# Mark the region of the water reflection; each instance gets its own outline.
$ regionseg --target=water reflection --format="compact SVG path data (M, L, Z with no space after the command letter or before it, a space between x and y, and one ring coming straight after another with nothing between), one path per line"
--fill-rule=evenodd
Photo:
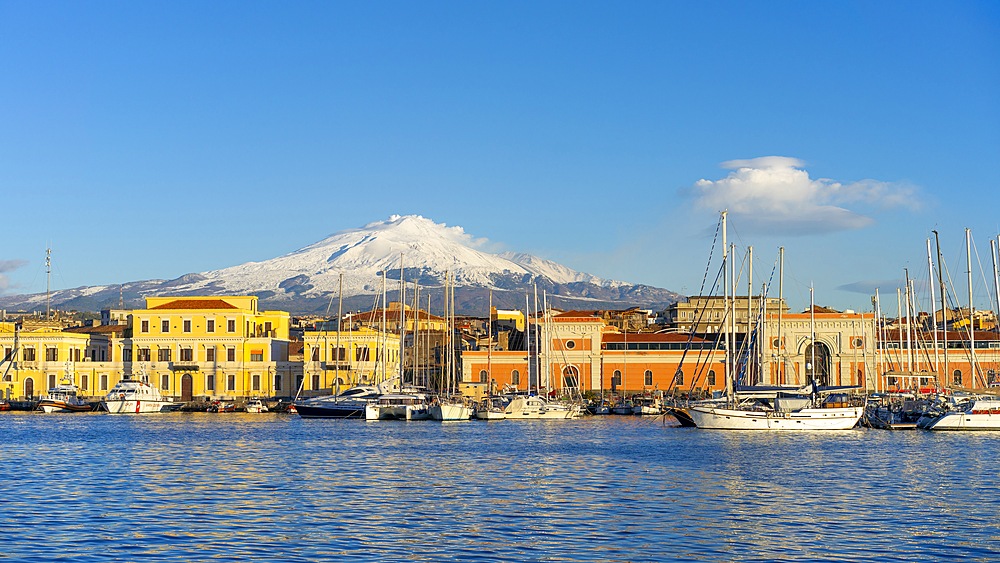
M177 414L143 417L92 415L39 416L6 412L0 419L5 451L0 466L0 492L6 500L0 537L5 552L15 559L34 556L42 544L52 559L187 561L206 558L312 561L324 559L510 561L806 560L907 561L920 558L988 560L1000 549L995 472L1000 434L953 435L859 431L831 434L726 433L670 428L639 418L612 417L562 421L512 421L456 424L307 420L276 414Z

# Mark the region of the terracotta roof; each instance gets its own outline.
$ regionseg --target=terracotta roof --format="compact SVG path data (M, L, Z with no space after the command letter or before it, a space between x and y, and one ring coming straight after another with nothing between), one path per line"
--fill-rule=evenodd
M100 325L96 326L85 326L73 327L65 329L64 332L88 334L105 334L122 333L128 329L128 325Z
M686 342L690 339L688 334L680 333L607 333L602 336L603 343L646 342ZM695 336L690 338L691 342L707 342L707 340Z
M196 299L194 300L176 300L152 308L151 310L164 310L181 309L185 310L198 309L237 309L237 307L221 299Z
M590 311L575 310L571 311L567 311L553 316L552 318L556 319L563 318L580 318L591 317L598 318L598 314L597 311Z

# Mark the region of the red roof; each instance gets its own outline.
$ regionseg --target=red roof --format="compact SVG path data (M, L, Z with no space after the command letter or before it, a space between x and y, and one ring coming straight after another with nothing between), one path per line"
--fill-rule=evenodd
M640 342L686 342L690 339L691 342L706 342L707 340L697 337L691 337L687 334L679 333L605 333L602 338L603 343L623 343L627 342L631 343Z
M176 300L152 308L151 310L160 310L181 309L185 310L200 309L237 309L237 307L221 299L195 299L193 300Z

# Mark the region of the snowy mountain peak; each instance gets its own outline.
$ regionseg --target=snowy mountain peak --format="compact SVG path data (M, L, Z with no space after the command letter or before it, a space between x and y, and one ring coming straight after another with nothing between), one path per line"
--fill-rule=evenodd
M447 226L418 215L392 215L387 220L372 222L360 228L348 229L280 257L180 277L169 281L155 280L98 288L78 288L53 295L54 302L101 308L118 301L123 287L127 296L139 306L144 295L258 295L263 305L298 312L319 312L329 309L333 297L341 295L355 307L371 307L373 295L380 292L384 275L388 292L395 292L401 275L409 283L417 282L434 295L441 293L433 288L442 286L450 273L469 307L480 314L491 298L496 306L522 306L525 293L536 287L551 296L574 301L577 307L616 304L655 306L675 301L678 295L666 290L602 279L526 253L489 251L495 244L484 238L475 238L459 226ZM33 302L37 296L25 296L20 299L0 299L0 305Z

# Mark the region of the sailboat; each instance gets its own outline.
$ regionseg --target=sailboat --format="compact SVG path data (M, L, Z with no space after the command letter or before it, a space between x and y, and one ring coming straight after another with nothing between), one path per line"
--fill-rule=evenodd
M440 395L429 405L428 410L431 419L441 421L449 421L470 420L472 416L472 409L461 397L457 397L452 394L455 383L455 368L454 315L454 284L446 277L445 292L445 305L447 309L446 317L448 330L446 357L447 361L447 374L446 393Z
M748 386L740 388L736 384L729 342L731 334L727 334L726 354L727 378L726 401L722 403L693 404L677 409L682 417L691 420L696 427L706 429L733 430L847 430L856 426L864 412L864 407L850 405L842 392L844 388L820 390L815 381L801 388ZM727 262L732 259L726 238L726 211L721 217L724 275L728 275ZM810 287L811 335L815 343L815 308ZM729 281L724 281L727 319L734 314L729 305ZM812 365L816 366L814 357Z

